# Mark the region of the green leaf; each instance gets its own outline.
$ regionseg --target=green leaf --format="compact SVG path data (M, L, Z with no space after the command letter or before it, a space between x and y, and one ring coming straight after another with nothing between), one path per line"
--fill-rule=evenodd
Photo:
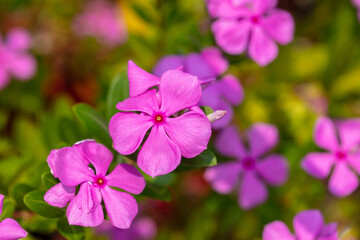
M15 204L13 200L9 199L5 199L3 203L3 207L2 212L0 218L0 222L5 219L8 218L12 218L13 215L15 210Z
M56 218L60 217L64 215L64 210L56 207L51 206L46 203L43 198L44 198L45 192L43 191L33 191L27 194L26 194L24 198L24 202L29 209L38 214L41 216L51 218Z
M213 109L207 106L201 106L200 108L202 109L206 116L207 115L208 115L214 112Z
M171 199L171 194L167 188L160 187L154 184L148 182L144 190L141 194L142 196L146 196L151 198L158 199L164 201L170 201Z
M91 134L101 142L107 146L110 147L112 146L112 142L109 133L108 128L108 124L104 118L99 114L90 106L86 104L80 104L74 105L73 110L76 116L79 120L87 129Z
M182 158L180 165L177 167L176 171L183 171L190 170L195 168L204 167L208 167L213 166L217 164L217 159L213 152L211 150L207 149L200 154L192 159Z
M85 238L85 232L83 227L79 226L73 226L75 225L70 226L66 217L62 217L58 222L58 229L59 233L67 239L72 240L81 240Z
M51 188L59 182L53 177L53 175L49 172L42 174L41 179L42 182L47 189L50 189Z
M108 92L107 99L106 108L107 106L107 118L109 119L118 111L116 108L116 104L128 98L129 96L129 84L126 72L119 73L121 74L116 75L111 84Z
M17 206L18 206L22 209L28 209L23 200L24 196L28 193L33 190L33 187L30 186L26 184L21 183L16 185L11 189L10 193L13 198L14 199L15 199Z

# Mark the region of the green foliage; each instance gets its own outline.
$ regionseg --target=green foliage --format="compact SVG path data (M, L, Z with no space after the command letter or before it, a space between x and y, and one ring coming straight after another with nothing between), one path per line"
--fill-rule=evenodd
M81 240L85 239L85 232L83 227L79 226L73 226L75 225L70 226L66 217L62 217L64 218L60 218L57 225L58 226L58 230L61 235L67 239L72 240Z
M58 183L58 182L53 176L50 172L47 172L41 175L41 180L45 187L48 189L52 188L52 187Z
M13 200L9 199L5 199L3 203L3 207L2 212L0 216L0 222L5 219L8 218L12 218L15 210L15 204Z
M64 215L64 210L59 208L48 205L44 200L45 191L31 191L24 196L24 202L29 209L34 212L40 215L41 216L49 218L58 218Z
M25 195L31 191L34 190L33 187L30 186L26 184L21 183L14 186L14 187L10 189L10 193L13 198L14 199L15 199L17 206L21 208L22 209L28 209L23 200Z
M129 84L126 72L122 72L115 76L111 83L109 90L107 94L106 108L107 112L107 119L110 119L118 110L116 109L116 105L117 103L122 101L129 97Z
M213 152L211 150L207 149L200 154L192 159L182 158L180 165L177 167L176 171L183 171L190 170L195 168L206 167L215 166L217 163L217 159Z
M151 183L147 182L146 186L141 195L144 196L160 200L166 201L170 201L171 199L171 194L168 189L156 185Z

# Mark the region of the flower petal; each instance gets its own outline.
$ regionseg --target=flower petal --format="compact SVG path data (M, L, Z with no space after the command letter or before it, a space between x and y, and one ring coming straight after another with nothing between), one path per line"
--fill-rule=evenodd
M117 187L124 190L134 194L139 194L144 190L146 183L145 179L144 178L138 170L134 167L128 164L123 163L118 165L117 165L113 171L108 175L106 176L107 184L110 186Z
M207 1L207 6L209 14L214 18L237 18L246 16L250 14L250 10L243 5L248 2L250 1L248 0L236 0L230 1L222 0L220 1Z
M82 150L83 153L87 160L95 167L96 173L98 175L100 175L105 176L113 158L113 156L112 152L103 145L99 143L92 141L87 141L81 144Z
M341 145L341 148L346 151L350 151L360 144L360 120L356 119L350 119L341 122L337 124Z
M268 191L266 187L262 181L256 176L255 172L251 171L245 171L244 174L240 188L239 195L239 204L242 208L247 210L259 205L260 205L266 201L268 196Z
M91 183L85 183L80 186L79 194L78 192L77 197L77 207L85 213L89 213L93 212L96 207L101 204L101 195L99 189L94 187Z
M201 87L199 81L197 77L179 70L169 70L162 75L160 83L159 90L161 98L161 106L160 110L169 116L181 110L195 106L199 101L201 97Z
M57 154L58 149L54 149L56 150L51 150L49 156L47 158L47 162L49 166L51 172L54 177L57 178L57 174L55 166L56 152Z
M110 135L113 141L113 147L120 153L126 155L133 153L141 144L146 133L153 124L150 116L135 114L137 113L116 113L111 119L109 125L109 129Z
M210 167L205 170L204 178L208 181L214 190L222 194L227 194L231 192L234 188L237 182L239 181L242 170L240 163L236 161L231 161L233 162L228 162L220 163L216 166Z
M326 178L329 174L332 167L335 162L335 158L333 154L331 153L319 153L313 152L315 153L310 153L305 156L301 163L301 167L309 174L317 178L321 179Z
M10 65L9 63L10 70L14 77L21 81L24 81L29 80L34 76L36 72L36 68L37 64L35 59L33 56L26 54L21 53L17 53L11 61Z
M1 239L8 240L13 240L17 239L24 238L27 236L27 233L15 220L8 218L0 222L0 233Z
M226 74L219 82L219 90L224 98L228 101L233 105L235 106L240 104L243 100L244 96L244 91L241 85L239 80L234 76L230 74Z
M131 112L134 111L139 111L144 112L150 115L152 115L159 110L158 105L158 103L156 97L156 90L152 89L140 95L133 97L128 98L124 101L120 102L116 105L116 108L121 111Z
M352 154L349 154L347 157L348 162L352 168L356 171L357 171L358 174L360 174L360 153L356 153Z
M48 190L44 196L44 199L49 205L61 208L65 207L74 197L76 188L74 187L69 187L60 183L58 183Z
M159 175L163 175L173 171L180 164L181 158L181 154L179 148L175 144L166 134L163 126L159 125L155 125L152 129L148 138L145 142L142 148L139 153L137 162L139 167L147 174L153 177Z
M278 48L274 41L265 33L263 28L258 26L254 27L253 27L250 41L249 50L249 54L251 58L261 66L266 66L276 58L278 54Z
M274 221L270 223L265 225L263 232L263 240L296 240L296 239L292 234L288 228L283 222L279 221Z
M216 76L223 74L228 68L229 66L228 60L224 57L219 49L215 47L207 47L203 49L200 54L202 59L212 68Z
M130 60L128 63L128 71L129 89L129 93L130 97L138 96L139 95L144 93L150 88L159 84L160 79L157 77L145 71L139 67L133 62Z
M278 3L278 1L276 0L253 0L253 12L258 15L261 15L270 10L276 7Z
M22 51L27 50L31 45L31 37L29 33L25 30L20 28L14 28L7 34L6 41L6 47L13 49L11 50Z
M140 217L142 218L138 218L134 223L134 229L140 239L154 239L156 236L157 231L157 227L153 219L149 217Z
M338 150L338 146L339 147L336 133L335 128L333 121L329 118L325 117L320 117L316 122L314 129L314 139L316 144L320 147L331 151L335 151Z
M228 126L232 120L233 118L233 110L229 103L221 99L220 100L217 106L212 108L214 111L218 110L222 110L226 111L226 114L220 119L216 121L211 123L212 128L216 130L220 130Z
M7 68L3 66L2 68L0 65L0 90L4 89L9 83L10 82L10 78L8 74Z
M348 166L346 163L340 162L341 163L337 163L330 179L329 184L329 189L332 194L338 197L343 197L348 195L354 192L357 188L359 184L358 178L355 174Z
M325 225L322 230L319 236L318 240L336 240L338 239L337 226L338 228L337 223L332 223Z
M297 236L299 240L315 240L321 231L324 225L324 222L323 217L320 211L315 209L311 209L313 210L306 210L301 212L296 215L293 221L293 224L296 235Z
M247 154L242 140L241 139L237 130L234 126L229 126L220 132L217 136L215 140L215 147L218 152L228 157L232 157L241 158L245 157Z
M94 174L93 170L90 169L87 164L85 164L82 158L79 154L74 148L70 147L65 147L58 150L57 153L57 157L55 162L55 166L58 177L63 184L69 186L76 186L82 183L93 179Z
M292 16L289 12L283 10L275 9L266 17L262 18L262 23L265 30L268 35L279 43L282 44L287 44L291 42L293 40L294 34L295 25L294 20Z
M249 144L250 152L254 158L258 157L264 154L272 149L277 145L279 136L278 135L278 131L276 127L276 126L270 124L262 123L257 123L253 125L252 125L250 129L247 131L247 137Z
M200 54L194 53L190 53L186 58L184 65L186 72L192 75L196 76L200 79L204 79L216 77L217 75L211 65L210 65L204 60Z
M224 19L219 19L212 24L212 31L214 35L216 43L226 52L230 54L234 54L235 55L243 53L247 49L248 42L250 35L251 23L246 20L239 21Z
M161 77L162 74L168 70L173 69L177 69L182 66L184 65L185 57L180 55L169 55L160 59L157 63L153 69L153 74L158 77Z
M106 187L100 190L106 207L107 213L111 221L114 226L120 228L125 229L129 228L138 211L138 206L136 201L134 197L127 193L114 190L108 187Z
M279 154L274 154L264 158L263 160L258 162L256 168L257 171L260 176L268 183L272 185L277 186L284 184L287 181L288 177L288 173L289 169L287 159L283 156Z
M3 207L4 195L0 194L0 215L1 215Z

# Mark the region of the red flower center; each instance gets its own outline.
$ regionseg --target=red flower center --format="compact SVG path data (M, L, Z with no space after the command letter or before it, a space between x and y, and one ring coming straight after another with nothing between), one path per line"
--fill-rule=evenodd
M159 123L163 122L164 119L162 115L158 114L156 115L155 115L154 119L155 123Z
M254 24L258 24L260 21L260 17L258 16L252 16L250 19L250 21Z
M99 187L103 186L105 183L105 179L102 177L97 177L95 180L95 185L97 185Z
M250 157L247 157L243 159L242 164L243 168L246 170L253 170L255 167L256 163L254 158Z
M345 160L347 156L347 154L345 152L341 151L337 151L336 154L336 158L339 160Z

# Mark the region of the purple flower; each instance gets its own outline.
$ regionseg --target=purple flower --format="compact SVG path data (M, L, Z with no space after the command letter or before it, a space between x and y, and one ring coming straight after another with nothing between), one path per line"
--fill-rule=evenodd
M34 75L36 71L36 61L34 57L26 52L31 47L31 38L28 32L23 29L15 28L9 32L4 40L0 39L0 90L6 87L10 81L11 77L15 77L17 79L21 81L25 81L31 79Z
M277 128L269 124L261 123L256 123L247 132L247 137L249 145L249 149L245 149L244 145L235 128L230 126L221 131L215 142L215 146L219 153L223 154L224 156L236 158L236 161L225 162L209 168L205 172L205 178L212 186L214 190L222 194L227 194L231 192L240 181L239 192L239 205L244 209L250 209L265 202L268 196L268 192L264 182L274 186L282 185L287 179L288 175L288 171L287 160L281 154L273 154L263 157L264 154L276 146L278 139L278 133Z
M88 140L75 145L72 147L67 147L51 152L48 161L53 174L59 178L61 182L53 187L45 194L44 199L51 205L61 207L65 206L70 201L66 212L69 224L94 227L100 225L104 220L104 215L101 203L103 198L109 219L115 227L126 229L130 227L132 221L136 215L138 210L137 204L135 198L131 195L125 192L116 191L110 187L114 187L122 189L133 194L138 194L142 192L146 184L145 180L138 170L132 166L124 163L117 165L113 171L107 175L108 169L113 157L112 153L104 146L94 141ZM80 190L74 198L75 187L80 185ZM90 162L96 171L89 167Z
M306 172L317 178L324 179L329 175L332 168L334 165L334 169L329 181L329 189L332 194L339 197L347 196L356 190L359 184L358 178L354 171L360 173L360 154L357 150L360 143L360 121L351 119L339 122L336 124L330 119L326 117L320 117L317 121L314 130L314 139L316 144L320 147L329 151L330 152L316 152L307 154L302 161L301 166Z
M117 10L117 6L111 4L103 0L96 0L90 2L86 7L86 9L74 19L73 26L74 31L76 35L87 37L89 36L94 37L99 41L97 42L103 43L109 46L114 47L126 41L127 37L127 32L125 24L120 15L120 11Z
M7 218L0 222L0 239L9 240L14 240L22 238L24 238L27 236L27 232L13 219ZM3 205L4 195L0 194L0 214L2 213Z
M137 162L139 167L150 176L154 176L166 174L174 170L179 164L181 160L181 156L188 158L192 158L196 156L206 149L208 143L211 135L211 126L209 121L205 115L196 105L199 101L201 97L201 88L197 77L191 75L178 70L170 70L161 75L161 80L141 69L131 62L129 62L129 68L133 68L129 72L130 94L136 97L131 97L117 104L117 110L124 111L114 115L110 121L109 128L113 143L114 148L121 154L127 155L135 152L142 142L148 130L151 129L149 136L145 141L139 153ZM152 83L155 85L159 84L159 90L153 89L141 94L141 92L145 91L150 87ZM179 115L179 111L184 114Z
M337 233L337 223L332 223L325 225L323 217L319 210L314 209L300 212L295 217L293 223L295 234L294 236L283 222L279 221L274 221L266 225L263 231L263 240L327 240L338 240Z
M261 66L265 66L274 60L278 54L278 48L275 42L282 44L287 44L292 41L294 34L294 21L291 15L287 12L276 8L277 0L268 0L228 1L221 4L215 0L213 1L208 1L210 14L215 17L219 17L212 25L212 29L217 43L224 51L230 54L241 54L247 50L251 58ZM226 5L226 7L215 7L215 14L213 10L213 4ZM238 5L233 2L241 2Z

